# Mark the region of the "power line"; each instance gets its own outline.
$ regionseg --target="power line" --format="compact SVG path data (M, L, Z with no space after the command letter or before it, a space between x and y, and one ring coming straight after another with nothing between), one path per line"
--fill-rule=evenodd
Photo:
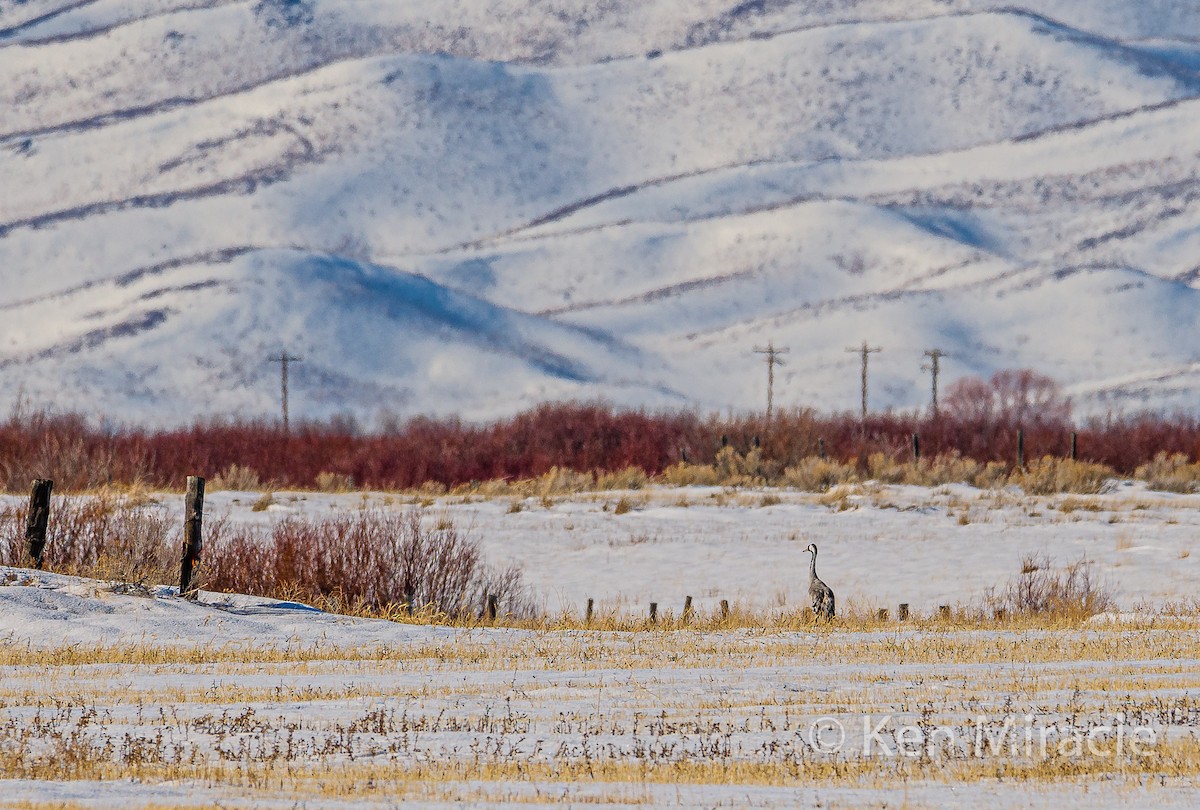
M848 352L861 354L861 405L862 419L865 423L868 411L868 356L873 353L881 352L882 348L869 346L868 342L864 341L860 347L853 347L845 349Z
M791 350L787 347L776 349L771 341L766 348L755 347L753 352L765 355L768 368L768 386L766 419L768 426L771 422L773 410L773 399L774 369L775 365L784 365L783 360L778 356Z
M285 349L281 354L269 357L268 362L279 362L281 366L282 419L285 434L289 432L288 395L288 369L289 363L296 362L301 362L303 358L293 355L289 355Z

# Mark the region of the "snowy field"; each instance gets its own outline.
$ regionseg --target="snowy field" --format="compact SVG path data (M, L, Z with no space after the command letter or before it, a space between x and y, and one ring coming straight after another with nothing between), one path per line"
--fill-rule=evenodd
M325 494L276 492L265 510L253 511L262 492L211 492L206 499L207 516L266 525L290 517L317 517L341 509L422 509L433 519L447 518L479 540L489 562L523 568L526 582L548 611L579 610L593 597L598 610L646 611L651 600L678 611L689 594L699 609L712 609L722 600L756 609L801 605L806 597L808 556L802 550L811 542L819 546L818 574L835 589L841 605L872 609L908 602L916 612L932 612L939 605L977 603L989 588L1002 586L1020 571L1023 557L1034 553L1062 566L1085 558L1124 610L1191 600L1200 590L1200 496L1151 491L1139 482L1110 482L1106 494L1028 497L1018 489L982 490L964 486L929 488L863 484L816 494L784 490L737 490L714 487L659 488L526 498L420 497L382 493ZM169 510L182 520L182 496L159 494L153 507Z
M1152 492L1126 483L1103 495L1027 498L1017 491L864 487L831 495L690 488L585 494L562 499L478 500L443 498L419 508L469 527L493 562L518 561L549 608L573 607L590 595L603 608L638 611L652 598L667 606L691 594L705 611L720 597L752 607L800 609L806 577L804 544L821 545L820 572L846 605L913 604L918 620L855 630L844 624L791 633L759 630L611 632L428 627L329 615L294 603L204 592L197 604L177 599L167 586L145 593L117 593L110 584L15 569L0 569L0 806L196 806L317 807L577 804L606 806L787 807L1194 807L1199 797L1200 624L1191 610L1199 579L1189 540L1195 536L1197 498ZM1010 580L1028 551L1065 563L1087 554L1125 615L1066 629L1020 625L983 629L925 618L941 603L976 603L982 591ZM265 511L250 510L260 493L214 492L207 499L208 516L267 523L298 512L316 516L337 509L413 508L404 495L280 493ZM157 508L181 511L177 494L161 494ZM621 497L634 508L616 515Z

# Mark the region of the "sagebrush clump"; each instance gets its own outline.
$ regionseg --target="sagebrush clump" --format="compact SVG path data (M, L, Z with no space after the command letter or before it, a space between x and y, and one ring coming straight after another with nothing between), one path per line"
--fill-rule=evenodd
M1200 483L1200 464L1194 463L1185 455L1180 453L1170 454L1161 451L1149 462L1139 466L1135 472L1136 477L1146 482L1150 489L1169 492L1184 493L1196 492Z
M994 613L1059 618L1070 620L1083 619L1115 609L1115 602L1108 588L1096 580L1091 564L1085 557L1060 569L1047 557L1038 553L1022 557L1021 572L999 591L990 591L985 600Z

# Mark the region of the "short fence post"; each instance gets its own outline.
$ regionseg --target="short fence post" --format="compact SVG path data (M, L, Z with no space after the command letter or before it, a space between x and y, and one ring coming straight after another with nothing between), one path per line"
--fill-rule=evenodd
M947 619L950 617L950 613L951 609L949 605L939 605L939 617L943 619Z
M650 602L650 610L649 619L651 624L657 624L657 616L658 602Z
M882 622L887 621L888 617L888 610L885 608L879 608L876 615L877 620Z
M41 570L43 566L43 557L48 527L51 494L53 487L53 479L35 479L32 484L25 535L29 557L33 560L34 568Z
M900 603L898 607L898 620L903 622L909 620L909 603Z
M1018 431L1017 464L1019 470L1023 470L1025 466L1025 450L1024 433L1023 429Z
M487 599L486 617L490 621L495 622L498 614L498 597L494 594L488 594Z
M197 476L187 476L187 492L185 498L185 517L183 551L181 563L181 575L179 591L180 596L195 598L195 592L189 592L194 566L201 556L202 548L202 527L205 478Z
M918 433L912 433L912 441L913 457L914 461L920 461L920 441Z
M728 620L730 612L729 603L727 599L722 599L720 603L721 617L721 621L724 622Z
M1077 461L1077 432L1071 432L1070 457L1072 461Z
M588 598L587 600L585 616L585 624L590 625L593 619L594 605L594 598Z
M686 595L682 616L683 623L688 623L692 617L693 608L692 604L693 600L691 595Z

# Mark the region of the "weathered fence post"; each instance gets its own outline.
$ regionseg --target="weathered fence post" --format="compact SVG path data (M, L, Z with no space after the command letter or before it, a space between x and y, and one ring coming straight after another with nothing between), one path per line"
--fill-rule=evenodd
M1018 431L1017 456L1017 466L1019 470L1023 470L1025 466L1025 438L1023 429Z
M938 609L939 613L939 618L944 619L949 619L950 615L951 609L949 605L939 605Z
M181 575L179 591L180 596L195 598L195 591L189 592L193 569L202 552L202 529L204 490L205 479L198 476L188 476L185 500L185 516L183 550L181 564Z
M1072 461L1077 461L1077 432L1071 432L1070 457Z
M494 622L496 621L498 614L498 596L494 594L488 594L487 597L486 616L489 621Z
M903 622L909 620L909 603L900 603L898 607L898 620Z
M881 622L887 621L888 617L888 610L885 608L881 608L877 610L876 619Z
M691 595L686 595L682 616L682 620L685 624L691 621L693 610L693 599Z
M590 625L593 619L594 605L594 598L588 598L587 600L585 618L585 624Z
M918 433L913 433L912 440L913 458L915 462L920 460L920 441Z
M25 535L29 555L33 562L35 568L40 570L43 566L43 557L47 534L51 495L53 487L53 479L35 479L32 484Z
M657 624L657 618L658 602L650 602L650 608L649 619L651 624Z
M730 611L728 599L722 599L720 603L721 617L721 621L724 622L728 620Z

